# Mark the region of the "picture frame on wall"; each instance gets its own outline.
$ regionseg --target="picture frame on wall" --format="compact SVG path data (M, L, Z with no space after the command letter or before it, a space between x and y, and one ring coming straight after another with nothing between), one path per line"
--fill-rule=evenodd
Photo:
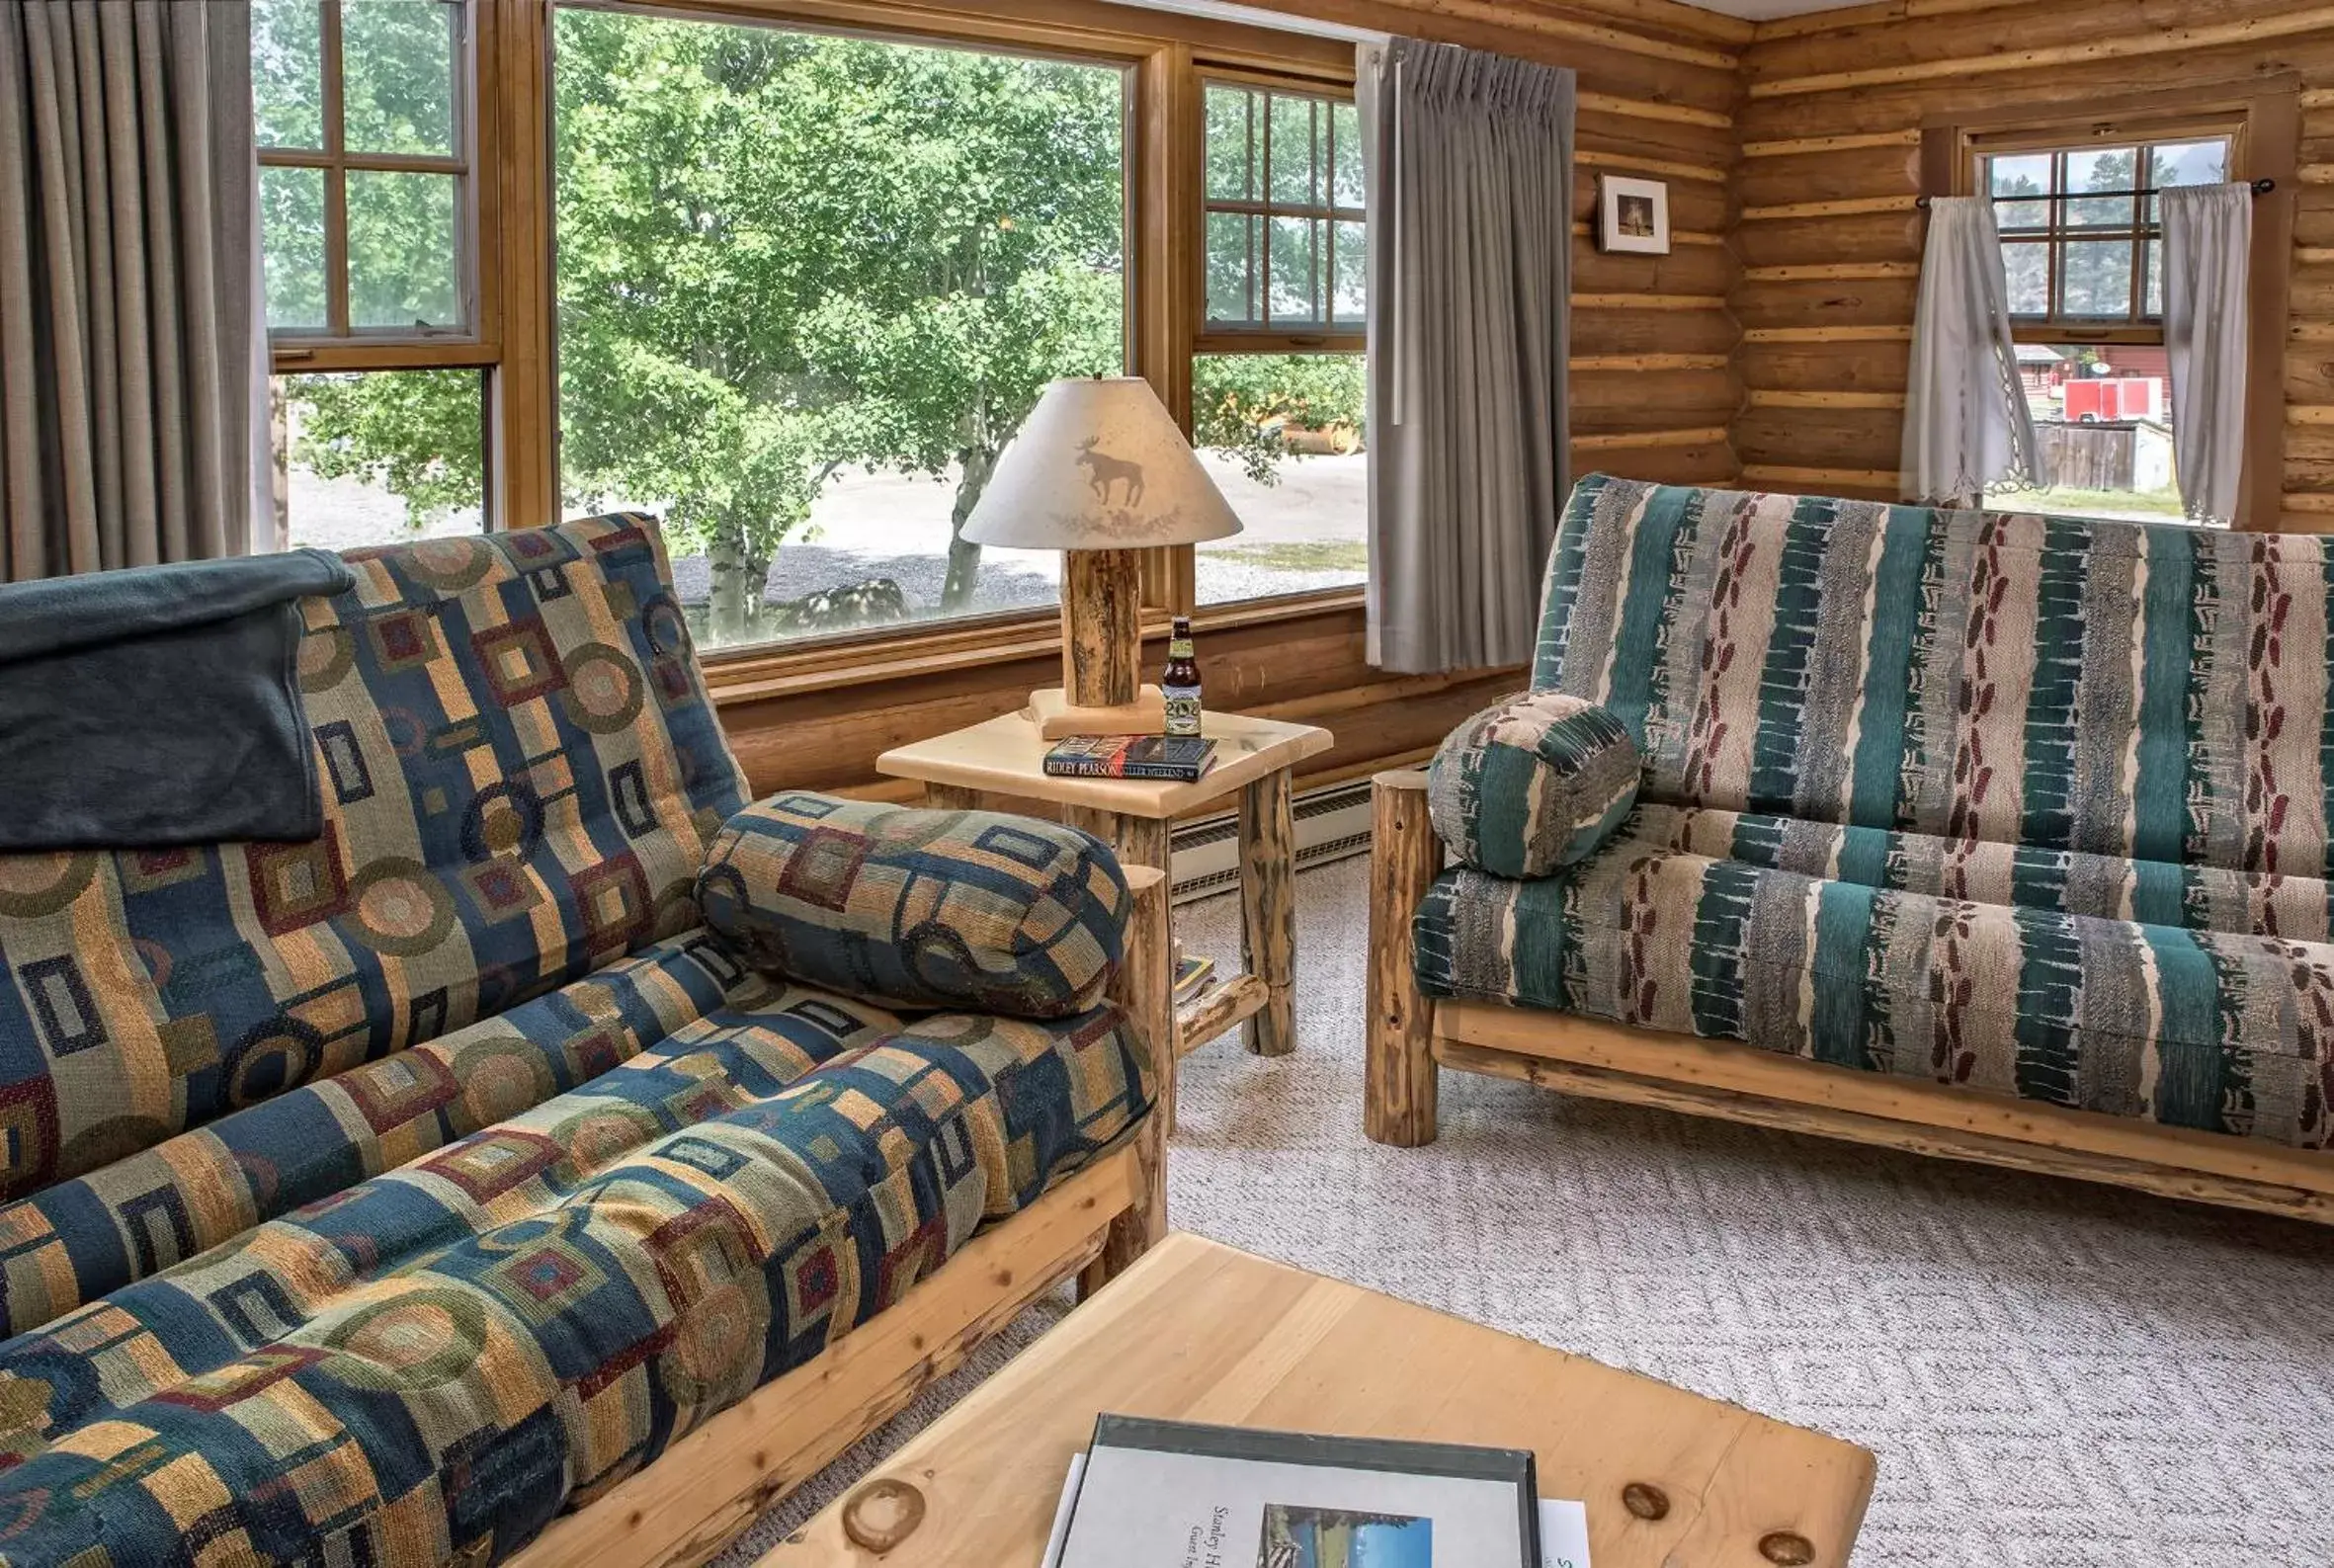
M1671 253L1671 238L1667 184L1661 181L1614 175L1598 176L1598 240L1601 251L1663 255Z

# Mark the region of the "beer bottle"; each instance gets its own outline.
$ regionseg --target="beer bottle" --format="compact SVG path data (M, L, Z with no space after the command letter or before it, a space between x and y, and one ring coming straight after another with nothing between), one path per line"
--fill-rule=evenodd
M1202 730L1202 685L1189 619L1178 616L1173 622L1167 662L1160 680L1165 707L1165 733L1170 736L1199 736Z

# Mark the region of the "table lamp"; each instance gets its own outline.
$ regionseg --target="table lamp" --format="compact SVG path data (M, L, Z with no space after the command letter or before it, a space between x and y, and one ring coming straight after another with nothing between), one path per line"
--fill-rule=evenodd
M1031 705L1043 737L1163 733L1165 705L1157 686L1140 684L1140 556L1143 548L1222 538L1239 533L1242 526L1148 382L1133 376L1051 381L999 460L961 532L965 540L1006 548L1059 548L1066 552L1061 594L1064 685L1032 693Z

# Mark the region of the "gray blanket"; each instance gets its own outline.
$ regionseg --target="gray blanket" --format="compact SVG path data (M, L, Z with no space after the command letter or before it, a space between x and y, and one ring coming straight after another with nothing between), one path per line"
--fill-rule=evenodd
M284 554L113 571L0 586L0 851L146 847L251 840L307 840L322 833L322 809L295 668L302 628L298 599L346 591L356 578L339 556L308 548Z

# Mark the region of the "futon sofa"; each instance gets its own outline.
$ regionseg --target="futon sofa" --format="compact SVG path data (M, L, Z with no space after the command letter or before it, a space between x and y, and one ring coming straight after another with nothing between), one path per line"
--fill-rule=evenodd
M0 1563L125 1568L169 1562L369 1564L697 1561L1037 1295L1148 1225L1149 1048L1104 992L1121 963L1129 882L1105 845L1078 831L987 813L908 810L794 792L751 803L705 688L654 520L622 515L351 553L352 588L299 601L296 664L324 828L307 841L73 849L0 856Z
M1374 917L1381 959L1374 976L1367 1122L1379 1141L1412 1145L1436 1136L1436 1068L1447 1064L1607 1097L2334 1219L2334 552L2327 539L1656 485L1595 475L1573 491L1548 561L1531 690L1461 724L1426 771L1377 781Z

